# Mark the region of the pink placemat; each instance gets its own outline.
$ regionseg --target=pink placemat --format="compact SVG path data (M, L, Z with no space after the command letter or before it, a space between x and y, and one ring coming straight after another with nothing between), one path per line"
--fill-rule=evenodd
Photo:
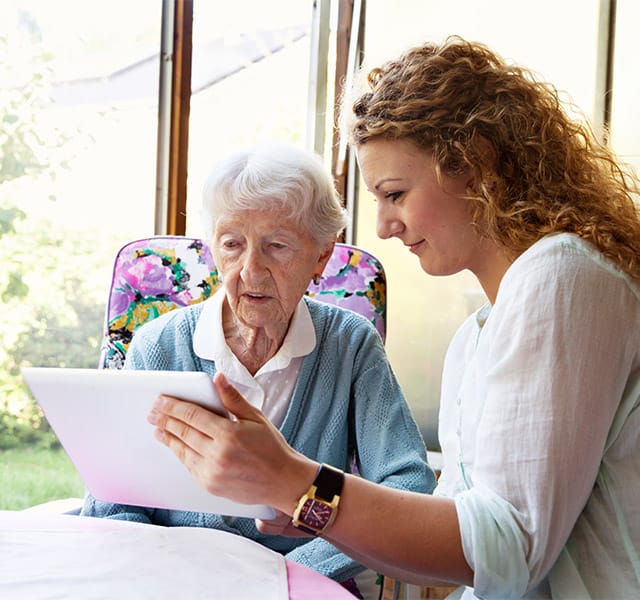
M289 600L356 600L354 596L338 583L302 565L287 560L287 578L289 589Z

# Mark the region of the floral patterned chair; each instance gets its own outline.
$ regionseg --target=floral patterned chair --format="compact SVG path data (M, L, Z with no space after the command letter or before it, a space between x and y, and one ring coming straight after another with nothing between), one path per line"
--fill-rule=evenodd
M216 290L220 282L210 249L203 240L180 236L157 236L130 242L122 247L116 256L106 312L104 337L99 367L120 369L123 365L128 347L137 328L146 322L171 310L203 301ZM375 326L384 342L386 334L386 279L382 264L374 256L353 245L338 243L318 285L311 283L306 293L317 300L340 306L362 314Z

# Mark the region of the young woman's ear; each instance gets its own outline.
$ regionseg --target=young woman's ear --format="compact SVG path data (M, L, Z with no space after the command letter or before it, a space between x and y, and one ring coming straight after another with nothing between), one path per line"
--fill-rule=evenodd
M498 160L498 154L495 147L491 141L483 136L477 136L477 141L476 141L479 151L480 164L485 168L489 167L491 170L495 170Z

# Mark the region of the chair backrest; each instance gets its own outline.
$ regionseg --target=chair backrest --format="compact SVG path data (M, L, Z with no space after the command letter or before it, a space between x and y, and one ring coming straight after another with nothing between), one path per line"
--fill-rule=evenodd
M106 311L104 336L99 368L122 368L129 344L138 327L164 313L205 300L216 290L220 282L210 249L203 240L181 236L156 236L130 242L119 250L115 260ZM373 323L384 341L386 334L386 279L383 266L377 258L356 246L338 243L325 269L319 284L310 283L306 294L320 301L343 307L362 314Z

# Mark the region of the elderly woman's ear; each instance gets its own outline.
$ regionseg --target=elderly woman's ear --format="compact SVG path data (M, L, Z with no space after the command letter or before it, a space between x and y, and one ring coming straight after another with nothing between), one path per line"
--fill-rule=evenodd
M316 268L312 278L315 285L320 284L321 277L323 272L333 253L335 245L335 241L330 243L323 249L321 251Z

